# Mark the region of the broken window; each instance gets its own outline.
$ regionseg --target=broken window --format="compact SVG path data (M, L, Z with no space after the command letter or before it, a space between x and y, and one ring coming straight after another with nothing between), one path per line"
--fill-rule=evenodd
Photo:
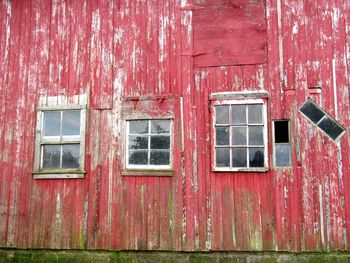
M63 107L59 105L49 106L47 105L43 107L39 107L37 118L37 128L36 149L34 174L36 179L59 178L80 178L84 176L84 158L85 136L85 108L78 105L68 106Z
M172 130L172 121L169 119L157 119L153 120L127 120L127 152L126 157L127 169L169 169L171 168Z
M251 100L234 100L216 101L214 107L214 170L219 171L265 171L267 167L267 157L266 107L263 99L253 99Z
M345 133L345 128L343 127L333 118L322 109L310 99L307 99L304 103L300 108L300 112L329 137L333 140L336 141Z
M274 147L274 156L275 166L278 167L290 167L291 165L290 140L290 134L289 121L287 120L279 120L273 122Z

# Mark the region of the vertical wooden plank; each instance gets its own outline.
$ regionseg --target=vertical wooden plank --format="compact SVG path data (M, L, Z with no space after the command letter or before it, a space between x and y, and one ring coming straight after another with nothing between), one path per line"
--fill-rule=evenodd
M91 34L90 48L91 82L91 91L90 98L91 108L96 109L110 109L112 106L112 70L114 58L113 55L113 1L99 0L101 1L92 1L92 11Z
M5 135L6 135L5 131L7 116L7 108L6 106L8 94L10 91L8 84L9 70L10 42L11 30L11 18L12 10L10 1L4 1L0 3L0 30L3 34L0 34L0 69L2 73L0 76L0 137L0 145L1 149L5 149ZM2 171L8 173L4 173L3 181L0 186L0 220L5 223L0 225L0 243L2 246L6 246L7 240L7 229L8 207L9 201L8 196L10 189L10 179L8 175L9 167L9 161L5 150L0 152L0 167Z

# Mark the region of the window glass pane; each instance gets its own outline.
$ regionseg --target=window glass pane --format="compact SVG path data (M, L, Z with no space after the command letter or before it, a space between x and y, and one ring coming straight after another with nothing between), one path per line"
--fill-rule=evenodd
M229 127L216 127L216 145L229 145Z
M154 134L166 133L170 133L170 120L152 120L151 123L151 133Z
M129 151L129 164L142 165L147 165L148 163L148 151Z
M169 165L170 163L170 155L169 151L151 151L150 156L150 164L153 165Z
M308 101L300 108L300 111L308 117L312 122L316 124L325 114L311 101L310 100L306 100Z
M232 148L232 166L235 167L247 167L247 148Z
M258 105L249 105L248 108L248 114L249 124L261 124L263 119L262 116L262 105L260 104L256 104Z
M249 163L250 167L264 167L264 148L260 147L258 148L249 148Z
M245 124L247 123L246 118L246 105L232 105L232 124Z
M340 134L344 131L342 127L337 123L329 117L327 115L318 125L318 127L334 140L336 140Z
M60 136L61 118L61 112L59 111L45 111L44 114L44 136Z
M216 124L229 124L229 106L215 106L216 118Z
M288 121L275 121L274 124L274 131L275 143L288 143L289 141L289 128Z
M80 145L78 144L67 144L62 146L62 154L63 152L62 159L62 168L65 169L75 169L80 167L79 163L80 153Z
M170 137L168 136L151 136L151 149L170 149Z
M80 111L63 111L63 116L62 123L63 121L62 131L62 135L80 135Z
M247 144L246 135L246 127L232 127L232 145L245 145Z
M264 145L263 134L263 126L250 126L249 129L249 145Z
M136 120L134 121L129 121L129 133L132 134L146 134L148 133L148 129L149 121L147 120Z
M230 167L230 149L228 148L216 148L216 167Z
M60 167L60 161L61 149L61 145L44 145L43 148L43 159L42 168L45 169L59 169Z
M129 149L148 149L148 136L146 136L140 137L142 136L129 135Z
M290 145L288 144L276 144L275 147L275 165L278 166L290 166L291 162L290 161Z

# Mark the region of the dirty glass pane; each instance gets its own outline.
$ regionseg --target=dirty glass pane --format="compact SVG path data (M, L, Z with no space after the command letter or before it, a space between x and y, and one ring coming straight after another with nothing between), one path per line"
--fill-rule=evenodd
M170 163L170 152L168 151L151 151L150 156L150 164L153 165L169 165Z
M258 104L256 105L249 105L248 108L248 114L249 124L261 124L263 119L262 116L262 104Z
M275 121L274 124L274 133L275 143L288 143L289 141L289 128L288 121Z
M61 112L59 111L45 111L44 114L44 136L60 136L61 118Z
M152 120L151 123L151 133L154 134L166 133L170 133L170 120Z
M247 148L232 148L232 167L247 167Z
M246 118L246 105L232 105L232 123L233 125L240 124L245 124L247 123Z
M275 165L278 166L289 166L291 165L290 156L290 145L288 144L276 144L275 147Z
M232 145L245 145L247 144L246 131L247 128L245 127L232 127Z
M250 126L249 129L249 145L264 145L263 136L263 126Z
M61 149L61 145L44 145L43 148L43 159L42 168L45 169L59 169L60 167L60 161Z
M249 163L250 167L264 167L264 148L262 147L258 147L256 148L249 148Z
M215 128L216 132L216 145L229 145L229 128L228 126L226 127L217 127Z
M129 151L129 164L142 165L147 165L148 163L148 151Z
M230 149L228 148L216 148L216 167L230 167Z
M129 135L129 149L148 149L148 136L141 136Z
M229 124L229 106L215 106L216 114L216 124Z
M62 128L62 135L80 135L80 111L63 111Z
M312 101L308 100L307 101L300 109L300 111L308 117L312 122L316 124L325 114L325 113L318 108Z
M78 144L67 144L62 146L62 168L65 169L76 169L80 167L79 163L80 151L80 145Z
M151 136L151 149L170 149L170 137L168 136Z
M344 131L342 127L336 122L329 117L327 115L318 125L318 127L334 140L336 140L340 134Z
M129 121L129 133L132 134L146 134L148 133L148 129L149 121L147 120L132 120L134 121Z

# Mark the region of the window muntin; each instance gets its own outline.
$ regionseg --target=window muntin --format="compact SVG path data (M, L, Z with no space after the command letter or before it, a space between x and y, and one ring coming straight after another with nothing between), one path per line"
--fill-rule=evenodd
M346 132L345 128L341 126L338 122L322 109L310 99L307 99L304 103L300 108L299 111L308 119L314 124L329 137L333 140L336 141L341 138L341 136Z
M267 154L266 109L264 100L260 99L253 100L236 100L216 101L214 105L214 154L214 170L219 171L264 171L267 167Z
M40 172L64 171L81 170L82 166L81 154L82 150L81 143L82 145L81 126L82 121L81 114L81 110L43 110L41 113L42 121L40 145Z
M273 127L274 149L274 162L276 167L290 167L291 165L291 155L290 138L290 134L289 121L287 120L277 120L273 122Z
M150 120L127 120L127 136L126 143L127 147L126 162L126 169L153 169L158 170L167 169L171 169L172 165L172 120L168 119L154 119Z

